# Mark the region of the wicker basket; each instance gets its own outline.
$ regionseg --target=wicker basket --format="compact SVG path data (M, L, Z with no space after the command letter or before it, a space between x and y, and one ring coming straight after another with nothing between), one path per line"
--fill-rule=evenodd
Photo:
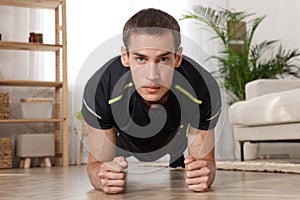
M12 143L11 138L0 138L0 169L12 168Z
M9 94L7 93L0 93L0 119L8 119L10 114L9 103Z

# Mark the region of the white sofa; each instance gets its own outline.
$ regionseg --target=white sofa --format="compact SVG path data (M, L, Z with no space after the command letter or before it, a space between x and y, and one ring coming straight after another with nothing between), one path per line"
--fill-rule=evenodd
M233 127L235 141L240 147L236 146L239 151L241 160L248 159L254 159L257 157L258 149L257 143L253 148L248 142L254 143L267 142L300 142L300 80L284 80L263 79L250 82L246 85L246 100L244 101L237 102L231 105L228 110L229 120ZM245 145L245 152L244 149L244 143L247 142Z

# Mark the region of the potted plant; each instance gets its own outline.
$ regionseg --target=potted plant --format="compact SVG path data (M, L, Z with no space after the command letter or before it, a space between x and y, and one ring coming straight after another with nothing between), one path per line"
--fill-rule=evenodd
M218 55L214 55L209 58L217 59L219 64L218 72L218 76L223 79L223 85L232 98L233 102L245 99L245 84L253 80L259 79L278 78L288 74L299 78L299 73L300 69L293 62L300 54L299 49L284 50L281 45L275 45L279 40L266 40L257 44L253 44L253 38L258 27L265 18L265 16L259 17L254 17L254 13L240 12L231 11L226 9L219 9L219 10L208 7L198 6L194 6L193 12L189 12L183 16L180 20L193 19L208 26L216 35L215 39L219 39L222 43L223 47L223 51ZM275 51L275 55L269 55Z

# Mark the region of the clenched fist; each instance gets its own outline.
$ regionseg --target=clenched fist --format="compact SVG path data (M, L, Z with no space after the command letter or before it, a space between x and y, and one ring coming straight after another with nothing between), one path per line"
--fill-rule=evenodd
M108 194L114 194L119 193L123 191L125 187L126 177L126 172L124 171L127 167L127 163L124 158L125 157L116 157L111 161L102 163L100 167L100 172L99 170L98 176L101 182L102 188L103 191Z
M213 181L215 172L215 166L213 161L201 160L197 160L191 157L192 156L187 156L184 162L185 162L186 168L185 166L186 172L185 174L186 178L186 182L188 186L188 188L192 191L199 192L203 192L207 191L210 185Z

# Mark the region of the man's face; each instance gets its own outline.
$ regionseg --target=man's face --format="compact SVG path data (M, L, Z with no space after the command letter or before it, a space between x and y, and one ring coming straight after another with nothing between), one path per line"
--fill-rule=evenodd
M130 36L130 40L127 51L124 48L122 51L122 62L124 66L130 67L132 75L133 80L137 91L142 98L146 101L151 102L155 102L159 103L162 98L167 92L170 88L172 83L174 68L179 66L181 62L181 58L182 49L175 51L172 33L167 32L162 35L155 35L141 34L135 33Z

